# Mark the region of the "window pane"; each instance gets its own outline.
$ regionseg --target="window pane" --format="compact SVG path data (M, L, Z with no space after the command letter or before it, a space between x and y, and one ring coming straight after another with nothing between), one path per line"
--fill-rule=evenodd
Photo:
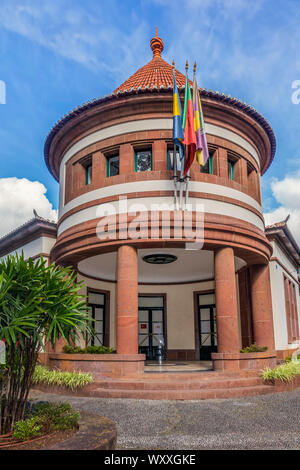
M149 297L139 296L138 303L139 307L163 307L164 303L164 298L160 296Z
M152 169L152 154L151 150L148 150L144 151L140 151L136 152L136 171L138 172L147 171L151 171Z
M101 321L98 321L94 322L94 327L96 334L102 334L103 332L103 322Z
M209 308L207 309L201 309L200 312L200 317L201 321L205 321L210 320L210 310Z
M168 170L172 170L173 168L173 157L174 151L172 150L168 150L167 157L167 168ZM180 171L181 167L180 155L178 151L176 153L177 166L177 170Z
M140 310L139 313L139 321L144 322L148 322L149 314L148 310Z
M150 336L146 335L139 334L139 346L149 346L149 337Z
M108 160L108 177L111 177L119 174L119 156L117 155L118 156L109 157Z
M201 345L206 346L211 346L211 335L207 334L201 334Z
M154 335L152 341L153 346L160 346L158 345L164 346L164 339L163 335L155 334Z
M230 180L234 180L234 162L233 162L229 160L228 163L228 177Z
M101 333L97 334L97 336L95 336L94 341L94 346L103 346L104 342L104 339L103 334L99 334Z
M156 310L158 311L153 310L152 313L152 321L157 322L162 322L163 320L163 311L161 310Z
M103 308L95 308L95 320L99 321L103 321Z
M210 154L208 159L205 165L200 167L201 169L200 171L203 173L209 174L213 174L213 154Z
M89 304L104 305L104 294L92 292L89 292L88 295L88 302Z
M86 185L91 184L92 180L92 165L88 165L86 168Z
M212 293L212 294L199 295L199 305L214 305L215 303L215 294Z
M148 334L149 330L148 329L148 323L146 322L140 322L139 325L139 334L146 335L144 334Z
M201 333L210 333L211 331L210 321L201 321Z

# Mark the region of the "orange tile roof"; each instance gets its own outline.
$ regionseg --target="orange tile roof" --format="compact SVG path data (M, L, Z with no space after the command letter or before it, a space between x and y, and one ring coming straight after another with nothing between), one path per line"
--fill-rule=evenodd
M132 89L145 89L147 86L150 90L156 87L158 89L162 87L166 88L170 87L173 88L173 67L165 61L161 56L164 46L162 39L157 36L157 30L156 32L156 36L151 40L150 45L153 52L153 59L141 68L114 91L113 94L120 92L129 91ZM175 69L175 74L178 88L179 87L185 86L185 75ZM191 80L190 83L192 85Z

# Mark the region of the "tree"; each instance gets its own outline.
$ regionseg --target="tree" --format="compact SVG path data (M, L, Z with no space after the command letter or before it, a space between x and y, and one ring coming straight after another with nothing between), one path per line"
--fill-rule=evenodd
M0 434L11 432L15 422L24 418L25 409L39 352L44 348L45 342L50 342L54 346L56 341L62 336L69 344L75 343L76 339L87 333L92 334L91 320L87 313L86 298L79 293L84 283L77 282L75 273L69 268L64 268L53 265L48 266L46 261L42 259L25 261L23 254L8 257L0 263L0 340L4 340L6 347L6 365L0 369Z

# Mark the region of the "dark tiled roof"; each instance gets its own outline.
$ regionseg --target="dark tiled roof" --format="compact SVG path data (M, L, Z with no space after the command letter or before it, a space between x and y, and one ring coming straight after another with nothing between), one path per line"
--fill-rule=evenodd
M19 227L0 238L0 256L3 256L12 251L23 245L29 237L38 238L40 233L48 233L56 236L57 230L57 226L56 222L43 218L37 215L33 218Z

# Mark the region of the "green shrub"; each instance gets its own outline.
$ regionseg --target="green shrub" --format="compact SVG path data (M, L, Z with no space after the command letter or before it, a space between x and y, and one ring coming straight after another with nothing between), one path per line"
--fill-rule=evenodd
M41 430L42 426L39 424L37 416L34 416L23 421L19 421L15 423L13 433L13 437L21 441L25 441L41 435Z
M256 344L252 344L252 345L240 350L241 353L248 353L263 352L267 351L268 347L266 346L259 346Z
M83 354L84 352L84 350L83 349L79 347L75 347L70 345L65 345L63 348L63 352L67 354Z
M29 417L22 421L17 422L14 427L13 436L20 441L24 441L58 431L70 430L78 428L79 418L80 420L80 414L74 410L72 408L68 403L50 403L44 402L34 406Z
M104 346L88 346L84 349L77 346L73 347L69 345L65 345L63 348L63 352L67 354L111 354L115 352L114 349Z
M285 362L288 363L292 361L292 356L290 356L286 358ZM300 355L299 356L298 354L297 359L300 360Z
M33 413L34 417L37 417L40 425L41 425L43 434L50 433L57 430L67 430L77 428L80 417L80 414L72 409L71 405L67 403L42 403L37 405Z
M273 369L267 368L262 371L262 376L263 380L268 381L280 380L284 382L290 382L296 376L300 374L300 363L291 362L287 362Z
M86 385L93 382L93 378L92 374L88 373L78 372L67 372L56 370L49 370L46 366L37 365L33 377L33 384L40 384L53 385L64 386L73 390L84 387Z

